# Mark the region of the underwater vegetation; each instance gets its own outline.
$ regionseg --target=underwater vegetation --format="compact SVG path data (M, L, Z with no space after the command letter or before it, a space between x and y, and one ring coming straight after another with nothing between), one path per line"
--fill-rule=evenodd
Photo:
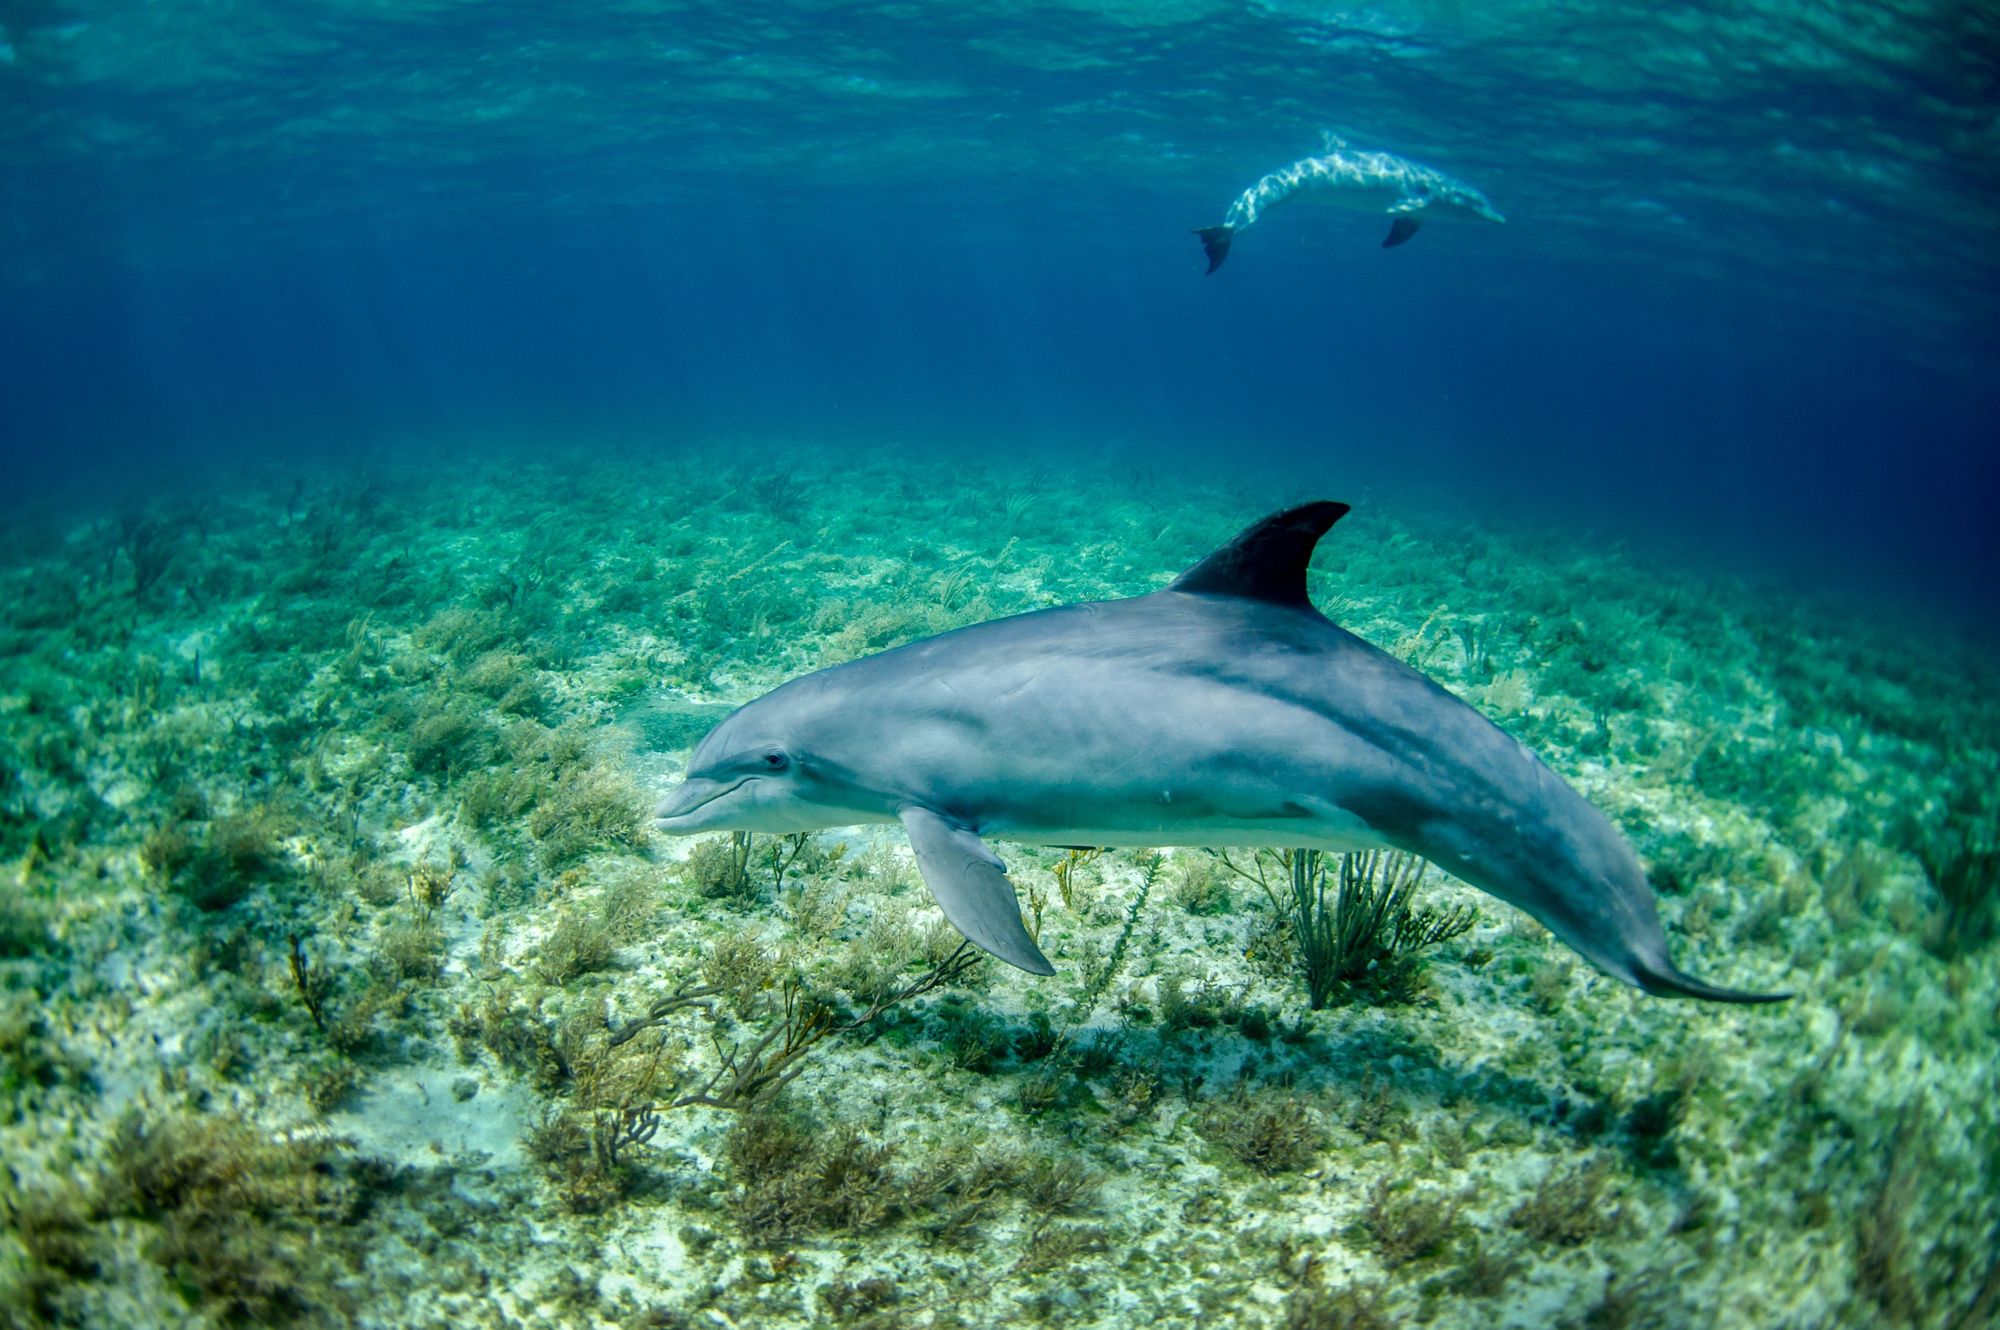
M1329 873L1326 854L1313 850L1258 852L1250 869L1241 868L1224 853L1217 856L1234 874L1256 884L1289 928L1312 1011L1323 1009L1337 994L1350 1000L1411 1001L1419 991L1425 950L1470 931L1478 921L1477 909L1467 902L1444 908L1414 906L1414 895L1429 866L1413 855L1396 851L1370 851L1338 855L1338 868ZM1267 861L1289 885L1288 893L1273 887L1265 868Z
M1169 488L1143 473L791 452L757 468L696 450L454 460L452 467L284 470L119 511L53 515L12 535L0 595L0 1325L1230 1325L1282 1327L1707 1325L1967 1327L1993 1321L2000 1287L2000 901L1993 835L2000 741L1993 658L1976 643L1845 613L1782 589L1679 578L1624 555L1378 499L1324 546L1311 590L1333 618L1438 679L1543 753L1639 844L1677 949L1796 999L1756 1013L1650 1000L1590 971L1521 914L1399 856L1042 850L1003 844L1030 929L1059 972L1040 980L973 957L934 908L899 840L870 831L655 841L644 812L715 718L789 676L998 613L1154 588L1273 497L1326 488L1323 477L1216 477Z

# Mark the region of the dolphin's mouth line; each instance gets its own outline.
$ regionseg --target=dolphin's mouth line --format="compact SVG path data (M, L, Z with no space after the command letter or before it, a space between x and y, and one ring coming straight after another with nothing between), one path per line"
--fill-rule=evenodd
M753 777L744 776L725 787L716 791L692 806L684 809L680 809L669 815L656 815L655 821L662 822L677 820L697 812L748 783Z

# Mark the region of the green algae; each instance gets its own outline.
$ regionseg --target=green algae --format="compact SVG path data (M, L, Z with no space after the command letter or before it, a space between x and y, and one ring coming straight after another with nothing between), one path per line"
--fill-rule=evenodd
M1281 907L1196 852L1096 857L1004 846L1057 977L1038 981L987 964L879 1010L956 946L893 838L862 830L788 840L654 842L643 810L721 711L795 673L1000 612L1153 587L1269 502L1220 489L1170 501L1087 471L999 514L966 495L1017 492L1033 478L997 465L911 486L920 463L797 456L785 471L727 471L700 454L656 460L462 468L448 493L415 469L219 492L140 595L115 524L86 522L1 571L0 838L0 1134L11 1162L0 1267L19 1324L352 1320L467 1324L810 1323L1177 1322L1204 1315L1246 1325L1684 1322L1725 1303L1755 1322L1946 1325L1971 1312L2000 1212L1992 1015L2000 989L1976 798L2000 751L1990 664L1949 641L1874 629L1757 588L1694 584L1544 536L1466 527L1384 501L1328 544L1312 586L1340 620L1502 718L1636 836L1677 949L1705 972L1801 995L1770 1013L1693 1008L1637 996L1576 962L1532 922L1451 882L1426 890L1479 922L1435 950L1411 1001L1311 1008ZM678 1102L787 1021L787 1002L829 1014L776 1089L732 1109ZM860 518L880 492L902 495L893 524Z

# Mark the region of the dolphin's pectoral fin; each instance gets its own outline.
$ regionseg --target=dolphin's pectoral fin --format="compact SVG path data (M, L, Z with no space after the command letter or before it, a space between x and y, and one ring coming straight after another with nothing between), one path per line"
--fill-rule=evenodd
M969 941L1002 960L1029 973L1051 975L1056 972L1024 927L1014 887L999 860L974 832L952 825L930 809L912 806L902 810L901 817L923 878L947 918Z
M1403 213L1395 217L1388 234L1382 243L1382 247L1387 248L1400 246L1410 240L1420 229L1422 218L1414 213Z
M1237 596L1291 606L1308 606L1306 571L1317 542L1349 509L1348 504L1319 500L1277 513L1255 524L1176 579L1168 590L1200 594Z

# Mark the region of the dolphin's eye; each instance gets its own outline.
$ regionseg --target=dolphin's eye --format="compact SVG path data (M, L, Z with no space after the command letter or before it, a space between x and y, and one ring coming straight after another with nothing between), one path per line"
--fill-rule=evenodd
M789 756L781 750L773 749L765 752L760 759L763 769L770 771L779 771L785 769L789 764Z

